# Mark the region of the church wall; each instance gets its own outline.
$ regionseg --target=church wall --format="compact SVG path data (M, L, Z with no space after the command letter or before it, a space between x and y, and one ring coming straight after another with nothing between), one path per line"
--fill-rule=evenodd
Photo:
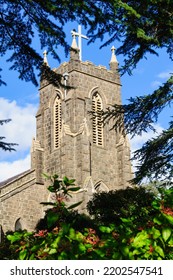
M77 81L78 86L76 90L77 93L80 98L83 99L84 106L83 107L79 98L76 101L76 120L77 118L76 124L78 125L77 129L78 129L83 120L84 116L86 116L88 128L91 134L87 137L85 134L86 141L84 145L81 140L81 144L84 148L79 150L80 145L77 150L78 158L78 164L81 160L80 170L82 170L82 182L85 182L86 177L90 175L89 170L90 169L89 164L90 161L89 156L89 143L91 143L91 162L92 176L94 183L102 179L110 188L115 188L119 187L118 183L117 156L116 139L116 135L115 131L110 131L110 126L104 127L104 142L103 147L99 147L92 143L92 123L91 116L87 112L92 110L92 89L97 90L100 94L102 98L103 104L104 109L115 102L120 103L120 86L114 83L109 83L102 78L94 77L90 76L87 71L87 74L83 73L77 73L75 77L75 81ZM79 152L82 150L83 157ZM93 71L90 73L94 75Z
M0 203L1 207L0 212L0 222L3 226L3 231L5 232L9 230L15 230L15 222L20 218L22 229L28 228L26 229L31 230L35 229L36 224L40 218L44 215L43 210L43 206L40 205L40 202L47 201L48 193L44 185L40 185L35 183L35 171L31 171L25 175L1 188L0 199Z

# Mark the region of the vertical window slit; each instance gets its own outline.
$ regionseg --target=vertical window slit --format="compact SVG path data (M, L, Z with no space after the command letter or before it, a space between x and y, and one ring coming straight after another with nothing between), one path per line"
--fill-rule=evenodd
M54 146L55 148L59 148L61 143L60 142L61 131L62 125L62 117L61 104L61 100L59 96L58 95L55 101L54 108Z
M102 114L102 109L103 109L102 105L102 101L100 96L97 92L93 94L92 101L92 110L94 115L93 116L93 143L99 146L103 146L103 131Z

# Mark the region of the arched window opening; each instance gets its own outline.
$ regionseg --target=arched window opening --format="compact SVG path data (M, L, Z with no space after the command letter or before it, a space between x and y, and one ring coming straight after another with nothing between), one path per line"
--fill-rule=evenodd
M18 218L15 223L15 231L22 230L22 225L21 218Z
M60 143L61 137L60 139L61 134L62 124L62 116L61 101L60 96L57 96L57 97L54 104L54 146L55 148L59 148L60 147Z
M94 115L93 118L93 143L99 146L102 146L103 144L103 131L102 114L102 108L103 110L102 101L100 96L97 92L93 94L92 99L92 110Z
M5 237L2 226L0 224L0 244L4 239L4 235Z

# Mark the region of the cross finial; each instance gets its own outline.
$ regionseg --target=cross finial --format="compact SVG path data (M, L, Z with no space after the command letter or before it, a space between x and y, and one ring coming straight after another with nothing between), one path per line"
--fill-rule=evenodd
M74 42L74 38L76 42L75 35L76 36L78 36L78 40L79 52L79 57L81 61L82 59L82 38L85 39L89 40L87 39L89 39L87 36L83 35L81 29L81 25L79 25L78 28L78 32L74 31L75 30L71 31L71 33L73 37L73 40ZM76 49L77 47L77 43L76 43L75 47ZM72 46L73 44L73 43L72 41ZM72 47L74 48L73 46Z
M114 62L118 63L115 53L116 48L113 46L112 45L111 52L112 50L112 54L111 58L110 63Z
M47 66L49 66L47 58L47 52L46 49L43 53L43 63Z

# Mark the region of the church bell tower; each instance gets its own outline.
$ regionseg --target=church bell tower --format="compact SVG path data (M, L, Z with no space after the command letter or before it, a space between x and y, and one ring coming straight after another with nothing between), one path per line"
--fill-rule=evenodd
M54 71L62 76L62 85L56 86L45 79L41 79L40 88L40 102L39 109L36 116L36 139L33 140L31 152L32 169L36 169L36 179L38 184L43 184L42 172L50 175L57 174L61 177L65 176L76 179L76 185L81 187L80 191L76 196L77 202L82 198L85 203L94 192L105 191L127 187L132 176L130 158L130 149L127 137L120 133L111 130L112 123L103 126L102 121L101 111L115 104L121 104L121 88L120 79L118 71L118 63L115 54L115 48L112 46L112 54L110 62L110 69L108 70L103 66L97 66L88 61L82 62L79 49L75 37L81 35L72 31L73 38L69 61L62 64ZM44 63L48 66L46 54L44 52ZM90 113L91 111L95 113L95 118Z

